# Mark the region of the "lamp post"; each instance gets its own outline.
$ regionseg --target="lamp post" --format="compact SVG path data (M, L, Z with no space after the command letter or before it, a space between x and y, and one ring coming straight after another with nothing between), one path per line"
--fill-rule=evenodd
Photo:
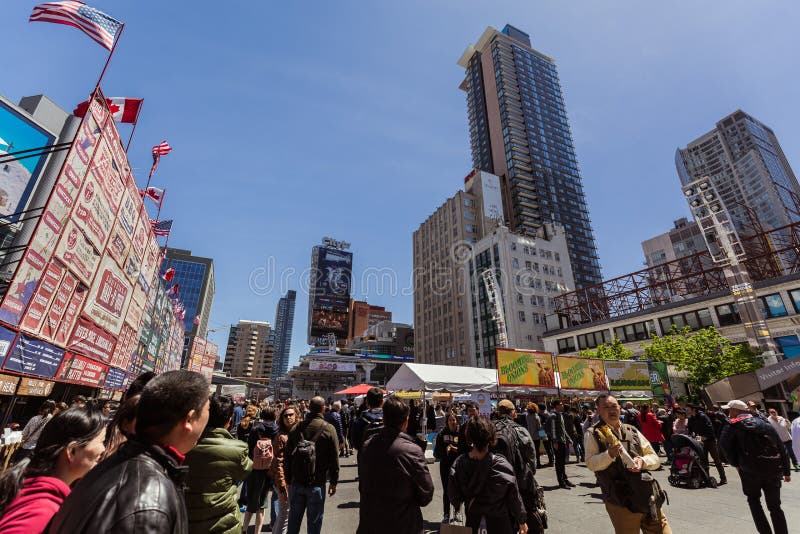
M746 254L729 214L709 177L705 177L684 186L683 190L696 221L699 226L713 261L721 266L727 282L739 311L749 344L753 349L761 351L765 366L777 362L776 347L760 308L757 299L749 273L743 264Z

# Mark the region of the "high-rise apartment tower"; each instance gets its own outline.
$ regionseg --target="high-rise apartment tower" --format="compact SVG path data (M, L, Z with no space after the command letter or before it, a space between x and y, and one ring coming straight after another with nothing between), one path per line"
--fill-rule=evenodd
M296 295L296 290L289 290L286 295L279 300L276 311L274 330L274 355L270 377L273 382L278 378L285 376L288 370L289 359L292 337Z
M535 237L544 236L549 221L564 226L575 285L579 288L601 282L600 265L556 67L554 60L533 49L528 35L507 24L501 32L488 27L476 44L468 46L458 62L467 72L460 88L466 92L473 166L501 177L503 201L509 229Z

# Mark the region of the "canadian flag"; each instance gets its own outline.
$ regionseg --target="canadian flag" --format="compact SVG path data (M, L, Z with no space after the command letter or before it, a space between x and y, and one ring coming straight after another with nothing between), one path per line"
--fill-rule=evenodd
M151 199L160 207L163 200L165 190L160 189L155 187L149 187L144 190L140 190L140 195Z
M165 271L163 278L165 281L170 282L173 280L175 274L175 270L174 268L170 268Z
M128 123L132 124L136 122L144 99L137 99L122 97L111 97L106 99L114 121L120 123ZM72 114L78 117L85 117L90 102L84 101L77 106Z

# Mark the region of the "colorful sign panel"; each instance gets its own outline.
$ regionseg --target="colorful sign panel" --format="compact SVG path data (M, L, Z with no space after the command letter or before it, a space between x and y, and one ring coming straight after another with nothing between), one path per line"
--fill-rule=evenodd
M6 360L3 368L7 370L49 378L55 377L64 356L64 350L45 342L20 333Z
M610 360L605 362L605 367L608 378L610 389L613 391L620 391L624 390L635 391L651 391L650 371L647 362L643 361L620 361Z
M607 390L606 378L604 370L604 360L585 358L562 356L557 356L557 362L561 386L562 389L577 390L586 390L603 391Z
M11 375L0 374L0 395L14 395L16 391L17 386L20 380L20 377Z
M34 189L38 177L45 165L48 153L3 162L0 166L0 217L4 217L6 221L15 222L20 218L19 212L25 210L28 200ZM0 100L0 156L10 153L49 147L55 140L55 136L40 127L11 106Z
M111 367L108 371L105 382L103 386L104 388L117 391L125 389L129 382L127 373L118 369Z
M666 362L648 362L650 378L651 389L655 398L666 398L672 395Z
M97 387L104 383L109 366L103 365L83 356L77 355L72 355L70 359L66 360L62 366L59 376L61 380Z
M27 377L22 377L17 392L17 396L49 396L52 391L55 382Z
M556 389L553 359L552 353L522 350L504 349L497 348L496 353L499 384L503 386L526 386Z
M356 372L356 363L325 361L313 360L309 362L309 371L324 371L347 372Z
M17 334L14 332L1 326L0 327L0 364L2 364L6 357L9 353Z
M316 268L311 274L311 279L313 296L312 301L312 315L309 333L312 338L323 337L330 333L334 334L338 337L347 337L349 317L348 312L351 285L353 253L325 246L316 246L313 250Z

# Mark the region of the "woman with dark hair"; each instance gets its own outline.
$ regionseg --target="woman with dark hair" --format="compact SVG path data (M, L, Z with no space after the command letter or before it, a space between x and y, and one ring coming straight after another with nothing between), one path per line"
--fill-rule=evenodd
M103 459L110 456L116 452L122 444L134 434L136 423L136 418L139 400L143 389L147 383L155 377L155 373L147 371L141 374L131 383L122 398L122 402L117 409L108 424L105 443L105 451Z
M104 449L103 444L105 436L105 419L100 411L90 407L68 409L53 417L44 427L31 457L22 460L0 477L0 532L7 534L27 534L43 532L71 490L70 486L96 465Z
M278 510L272 530L273 534L285 534L288 528L288 514L289 506L288 491L289 481L286 480L284 468L285 449L289 433L297 421L298 410L292 404L281 410L278 420L278 433L273 440L274 457L270 469L270 473L273 483L274 492L278 494Z
M487 418L473 417L468 422L466 428L466 436L471 446L470 452L457 458L451 469L448 485L448 493L452 504L457 508L463 503L465 506L466 526L476 530L483 527L488 534L527 534L526 514L517 485L515 473L510 463L502 455L490 453L488 449L496 443L496 431L493 424Z
M451 467L459 455L459 431L458 418L454 411L449 411L445 417L445 426L436 437L433 455L440 463L440 473L443 489L443 518L442 523L450 523L450 501L448 493L448 479ZM454 521L460 521L458 509L456 507Z
M22 434L23 443L14 461L19 461L25 458L30 457L36 447L39 438L45 426L52 417L56 407L55 401L48 399L42 403L39 409L38 414L30 419L23 429Z

